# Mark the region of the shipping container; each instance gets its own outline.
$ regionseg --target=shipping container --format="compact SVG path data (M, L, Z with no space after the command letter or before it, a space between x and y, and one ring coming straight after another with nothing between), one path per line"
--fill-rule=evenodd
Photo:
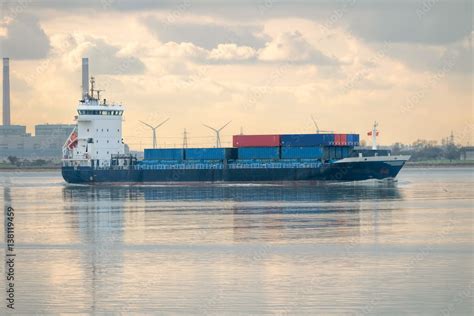
M351 152L351 148L349 147L342 147L342 158L345 158L350 157Z
M323 156L323 147L282 147L281 150L281 158L284 159L321 159Z
M280 148L278 147L240 147L242 148L238 148L238 159L279 159L280 157Z
M329 159L332 160L336 159L336 148L338 147L332 146L330 147L329 148Z
M185 150L185 160L216 160L235 159L237 158L236 149L234 148L190 148Z
M169 149L145 149L144 152L144 159L147 160L182 160L184 157L184 150L182 149L171 149L167 148Z
M280 146L280 135L233 135L233 147L273 147Z
M281 147L307 147L327 145L330 143L325 143L325 138L326 134L289 134L285 135L281 135Z
M355 146L359 145L359 134L347 134L347 145L354 146Z
M323 145L334 145L335 138L335 134L323 134Z
M347 145L354 145L354 134L347 134Z
M340 134L340 145L344 145L343 146L347 145L347 134Z

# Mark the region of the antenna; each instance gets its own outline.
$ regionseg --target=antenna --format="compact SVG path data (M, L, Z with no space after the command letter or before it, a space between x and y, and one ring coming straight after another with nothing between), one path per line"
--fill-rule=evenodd
M168 118L162 122L154 127L153 126L142 121L139 121L143 124L152 129L153 135L153 149L156 149L157 145L156 129L157 129L164 124L170 119Z
M90 95L92 99L94 95L94 87L95 81L95 77L91 76L90 80L91 88L91 93Z
M218 129L216 129L210 126L204 124L202 125L212 130L216 133L216 148L220 148L221 146L220 135L220 131L222 131L227 125L231 123L231 121L228 122L220 128Z
M188 148L188 144L187 133L186 129L184 129L183 140L183 149Z
M100 89L96 90L97 96L97 100L101 101L100 100L100 93L106 90L98 90Z

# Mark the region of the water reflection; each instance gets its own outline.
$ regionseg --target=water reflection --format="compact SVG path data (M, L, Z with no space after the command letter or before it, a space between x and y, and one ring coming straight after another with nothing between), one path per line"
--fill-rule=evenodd
M190 185L66 186L58 175L14 175L11 185L4 185L2 200L12 200L18 211L16 221L18 232L18 311L22 313L110 313L114 312L204 314L317 314L336 313L399 314L404 311L415 314L435 314L472 282L472 179L465 180L457 174L446 180L440 171L423 182L415 171L413 178L398 184L341 184L229 185L220 184ZM453 313L472 314L471 301L457 302Z
M155 186L148 185L140 186L65 186L64 191L64 199L83 201L84 196L91 200L98 201L104 199L146 200L167 201L181 200L192 201L316 201L325 202L371 200L394 200L402 197L397 185L393 184L384 184L352 185L348 184L314 185L310 184L268 185L190 185L183 186L179 185Z
M180 185L140 186L66 186L63 190L64 201L73 211L82 242L96 244L100 248L109 248L121 243L178 243L186 240L190 243L220 241L244 242L259 241L284 242L295 240L312 241L323 238L341 238L361 235L361 211L373 211L375 218L370 215L370 226L376 231L380 215L386 223L390 223L390 214L379 215L376 211L388 202L395 203L403 197L396 185L382 185L378 184L362 185L333 184L329 185L300 184L296 185L235 185L211 184L187 186Z

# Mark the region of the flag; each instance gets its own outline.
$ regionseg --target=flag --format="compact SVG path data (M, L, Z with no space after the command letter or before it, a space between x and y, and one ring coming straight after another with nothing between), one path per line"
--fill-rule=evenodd
M372 130L371 132L370 130L367 134L368 136L372 136L373 134ZM376 136L379 136L379 131L377 131L376 134Z

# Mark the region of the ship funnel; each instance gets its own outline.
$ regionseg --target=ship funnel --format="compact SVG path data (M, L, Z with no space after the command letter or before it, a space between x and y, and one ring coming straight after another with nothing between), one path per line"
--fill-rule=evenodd
M82 58L82 95L83 99L86 99L88 97L89 89L89 63L88 58Z
M11 123L10 112L10 90L9 69L9 58L3 58L3 125L8 127Z

